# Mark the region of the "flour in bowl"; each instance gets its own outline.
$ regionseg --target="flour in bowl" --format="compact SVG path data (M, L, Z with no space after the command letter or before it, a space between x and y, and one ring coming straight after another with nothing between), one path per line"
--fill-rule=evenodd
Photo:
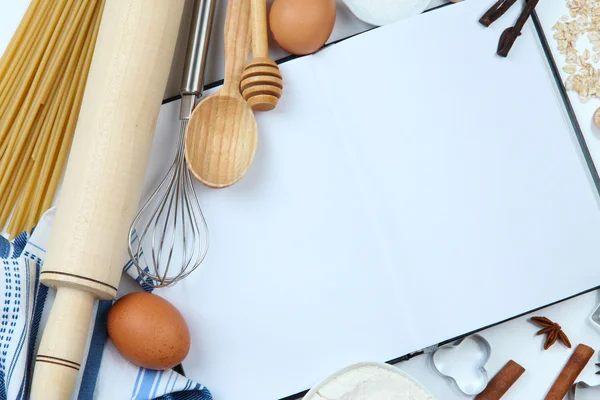
M338 376L323 386L317 393L319 397L313 400L429 400L435 400L434 398L413 381L399 373L374 365L366 365L348 371Z

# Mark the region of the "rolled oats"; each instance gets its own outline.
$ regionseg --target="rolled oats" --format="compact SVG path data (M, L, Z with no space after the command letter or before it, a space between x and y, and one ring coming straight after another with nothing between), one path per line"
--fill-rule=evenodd
M558 22L553 26L554 31L554 37L557 41L557 47L560 53L565 55L566 65L563 70L569 75L565 83L566 90L574 90L579 95L579 99L583 104L595 97L600 97L600 70L595 67L600 59L600 0L566 0L570 16L562 16ZM587 49L581 54L577 50L577 40L586 34L593 50Z

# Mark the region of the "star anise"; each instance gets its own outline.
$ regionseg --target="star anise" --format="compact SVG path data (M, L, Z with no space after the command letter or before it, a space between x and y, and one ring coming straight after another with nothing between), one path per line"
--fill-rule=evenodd
M544 346L544 350L549 349L557 340L563 343L566 347L571 348L571 344L567 336L563 331L561 326L558 324L545 317L533 317L529 320L542 327L542 329L536 333L539 335L546 335Z
M600 367L600 363L598 363L594 364L598 367ZM597 374L595 375L600 375L600 371L599 371L595 373Z

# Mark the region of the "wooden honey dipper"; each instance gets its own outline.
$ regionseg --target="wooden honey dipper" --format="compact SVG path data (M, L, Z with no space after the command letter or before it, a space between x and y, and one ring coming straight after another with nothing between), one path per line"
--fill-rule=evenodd
M266 0L251 0L252 42L252 59L246 66L243 73L240 88L243 96L253 111L269 111L275 108L282 94L283 84L282 76L276 63L269 58L268 49L266 8Z

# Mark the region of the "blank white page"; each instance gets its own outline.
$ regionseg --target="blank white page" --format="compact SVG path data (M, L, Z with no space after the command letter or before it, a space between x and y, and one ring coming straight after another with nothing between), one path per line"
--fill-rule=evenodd
M284 96L275 111L258 115L259 143L254 164L244 179L228 189L212 190L198 186L198 193L211 230L211 247L204 266L174 288L157 291L181 309L192 330L192 349L183 366L190 377L206 384L220 400L253 400L276 399L306 389L336 369L357 361L386 361L589 289L600 282L599 258L600 216L596 192L571 127L566 119L533 27L529 22L507 60L494 55L501 31L515 22L521 8L516 6L488 30L476 22L491 3L471 0L372 31L280 66L285 80ZM177 128L175 104L163 107L149 182L155 184L167 158L164 143L172 141Z

